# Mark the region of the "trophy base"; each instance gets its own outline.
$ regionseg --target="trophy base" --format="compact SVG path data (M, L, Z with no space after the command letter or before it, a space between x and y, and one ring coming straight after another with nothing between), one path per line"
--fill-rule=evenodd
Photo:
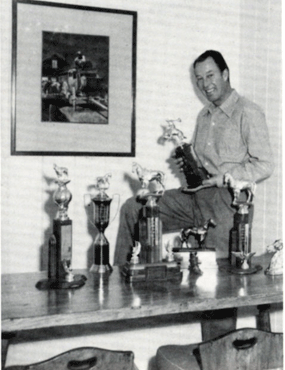
M203 271L201 270L199 264L200 266L201 262L198 257L198 253L205 252L215 252L215 248L190 248L186 247L188 248L173 248L173 253L189 253L189 262L188 269L192 275L203 275Z
M180 266L175 262L164 262L141 264L134 264L127 262L122 268L121 272L127 282L142 282L165 281L172 280L181 282L182 277L182 273L180 270Z
M227 266L220 266L219 269L221 271L233 274L240 275L248 275L253 274L257 272L262 270L262 266L258 265L252 266L254 267L249 267L248 269L244 269L238 268L235 266L229 265L225 265Z
M93 273L101 273L112 272L113 270L112 266L110 264L104 265L99 265L93 264L90 269L89 271Z
M40 280L36 285L36 288L40 290L44 290L65 289L74 289L82 287L85 283L87 279L84 275L74 275L73 281L69 282L65 280L47 279Z

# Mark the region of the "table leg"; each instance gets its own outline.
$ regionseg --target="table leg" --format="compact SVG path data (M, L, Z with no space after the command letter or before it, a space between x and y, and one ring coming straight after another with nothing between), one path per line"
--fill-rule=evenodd
M256 325L257 329L263 330L266 331L271 331L270 316L270 304L266 304L262 305L258 305L257 307L258 311L259 311L257 316L256 317Z
M236 330L237 316L237 307L232 309L226 309L210 311L205 311L202 315L201 321L202 341L206 341L227 333L231 331Z

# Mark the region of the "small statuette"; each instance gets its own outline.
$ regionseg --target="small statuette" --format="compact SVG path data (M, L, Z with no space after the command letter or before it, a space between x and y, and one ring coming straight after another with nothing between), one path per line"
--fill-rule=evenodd
M246 191L248 196L246 202L243 202L243 204L248 204L248 205L252 204L253 199L256 189L256 183L254 182L245 181L241 180L235 180L232 176L231 174L227 173L224 176L224 184L231 188L233 192L233 200L232 205L239 205L240 203L238 199L239 199L240 193L243 189L244 190Z
M173 246L168 240L168 242L165 248L167 252L166 259L167 262L173 262L174 260Z
M164 128L164 130L163 139L167 141L173 141L176 147L177 146L182 146L185 142L186 137L185 137L183 132L181 130L177 129L174 122L181 122L181 119L179 118L176 120L166 120L166 121L168 124L168 126Z
M139 256L138 256L141 250L141 243L137 241L135 241L135 245L132 249L132 255L130 261L130 263L134 265L139 264Z
M250 269L250 263L251 259L255 253L255 252L246 253L242 252L232 252L232 253L235 257L241 261L241 267L239 267L243 270L247 270Z
M133 162L132 168L132 172L137 174L139 180L141 184L142 191L139 193L142 195L146 195L150 191L149 187L151 182L154 188L152 190L153 195L157 194L158 195L163 195L165 188L164 183L165 175L162 171L156 170L150 170L142 167L142 166L135 162Z
M188 239L191 234L194 235L198 243L199 248L203 248L205 243L205 239L209 228L210 226L214 227L217 225L215 221L213 219L209 219L202 225L198 227L191 227L182 229L180 233L181 247L182 247L182 249L185 244L187 249L192 247L188 244Z
M278 239L268 246L267 247L267 252L270 253L274 252L268 267L265 271L265 274L270 275L282 275L283 273L283 243L281 239Z
M110 185L109 179L113 176L112 175L111 173L107 173L105 176L97 177L95 185L95 187L99 192L102 196L105 192L105 191L109 189Z

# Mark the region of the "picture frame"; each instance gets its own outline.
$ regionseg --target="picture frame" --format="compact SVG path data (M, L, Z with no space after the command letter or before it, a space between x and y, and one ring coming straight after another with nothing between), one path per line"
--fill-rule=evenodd
M64 4L33 0L13 0L12 50L11 155L72 156L135 156L135 117L137 12L133 11Z

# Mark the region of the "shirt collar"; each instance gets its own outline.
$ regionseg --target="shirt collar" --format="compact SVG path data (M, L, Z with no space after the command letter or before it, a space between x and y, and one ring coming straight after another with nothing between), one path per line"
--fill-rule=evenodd
M222 103L219 107L229 118L231 116L235 107L235 105L239 98L239 96L235 89L233 89L230 95L227 99L227 100ZM218 107L211 103L209 105L205 107L205 114L209 112L210 112L212 115L213 111Z

